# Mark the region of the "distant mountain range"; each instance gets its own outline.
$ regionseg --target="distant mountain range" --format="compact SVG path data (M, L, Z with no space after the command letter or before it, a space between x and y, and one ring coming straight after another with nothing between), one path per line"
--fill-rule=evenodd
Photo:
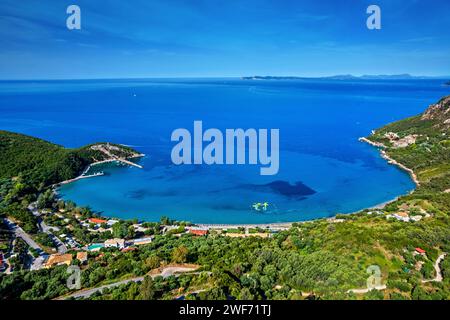
M441 77L419 76L413 76L409 74L387 75L368 75L356 76L349 74L345 75L338 75L322 77L309 77L287 76L257 76L241 77L242 80L290 80L313 79L320 79L343 80L396 80L419 79L445 79L450 77ZM445 84L450 85L450 81Z

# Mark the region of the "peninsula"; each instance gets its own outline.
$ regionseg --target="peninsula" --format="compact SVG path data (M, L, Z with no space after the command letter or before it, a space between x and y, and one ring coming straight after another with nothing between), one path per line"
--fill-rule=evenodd
M23 181L23 183L33 190L40 191L49 186L80 177L92 165L105 162L118 161L130 165L141 167L140 165L130 161L130 159L141 157L144 155L126 146L108 143L98 143L75 149L68 149L58 145L36 138L21 134L4 131L0 131L0 179L15 177L20 177Z

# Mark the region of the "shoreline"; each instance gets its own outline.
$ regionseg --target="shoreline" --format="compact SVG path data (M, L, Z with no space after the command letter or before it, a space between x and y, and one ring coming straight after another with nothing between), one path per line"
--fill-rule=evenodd
M314 219L288 222L253 223L231 223L227 224L219 223L216 224L212 223L200 223L190 222L194 226L210 230L228 228L265 228L284 229L292 227L293 223L302 224L315 221L324 220L331 222L339 221L336 217L339 214L343 214L347 215L356 214L364 210L370 210L383 209L389 204L398 200L403 195L399 195L393 199L379 203L373 206L367 207L354 212L346 213L336 213L331 216ZM391 158L383 149L387 148L384 144L380 143L374 142L364 137L360 137L358 140L380 149L380 156L388 162L388 164L394 165L407 172L410 176L416 187L420 186L420 182L418 180L416 175L413 170ZM85 173L92 167L100 164L119 161L116 159L108 159L106 160L98 161L91 164L87 167L79 177L53 185L55 193L57 194L56 188L64 184L70 183L82 179L97 176L101 176L101 174L96 175L84 176ZM128 158L129 159L140 158L145 156L145 154L139 154ZM103 217L116 219L127 220L122 218L110 217L106 215L102 215ZM409 192L409 194L413 193L416 190L414 189Z
M413 182L415 183L416 187L420 187L420 183L414 171L401 163L390 157L385 150L387 148L384 144L380 143L374 142L364 137L357 139L362 142L367 143L372 146L379 148L380 154L382 158L386 160L389 164L394 165L407 172L410 176Z
M67 184L83 179L100 176L105 175L102 173L93 174L85 176L87 175L85 174L94 166L95 166L106 163L115 162L121 162L120 160L112 158L100 161L96 161L88 165L83 171L80 175L72 179L66 180L52 185L51 187L55 189L63 185ZM147 155L143 154L139 154L126 158L128 159L132 159L145 157Z

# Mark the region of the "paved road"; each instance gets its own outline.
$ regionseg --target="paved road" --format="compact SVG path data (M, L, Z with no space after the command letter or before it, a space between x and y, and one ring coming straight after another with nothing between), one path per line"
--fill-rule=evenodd
M22 238L30 247L39 251L42 251L42 248L19 226L12 221L5 217L6 223L10 229L14 232L15 236L18 237Z
M55 244L56 242L57 248L57 250L59 254L65 254L68 250L67 246L58 238L51 233L48 233L52 239Z
M65 244L50 231L56 227L49 227L43 220L40 216L40 214L36 206L36 203L33 203L28 206L28 208L32 213L32 214L36 216L38 220L38 225L41 231L49 235L52 239L55 244L56 244L58 253L63 254L65 254L68 250Z
M61 300L69 298L87 298L93 294L100 291L100 292L107 288L111 288L115 287L132 282L141 282L145 279L142 275L141 277L137 277L119 281L111 284L105 285L95 288L83 290L74 293L69 295L58 298L56 299ZM191 272L198 268L180 267L166 267L161 273L149 275L153 278L160 276L164 278L168 277L173 276L177 277L184 273L190 272L190 274L198 274L202 272Z
M372 290L374 289L377 290L384 290L388 287L385 285L379 285L381 286L376 286L372 288L356 289L351 289L346 292L352 292L356 294L360 294L367 293Z
M40 246L19 226L12 221L7 218L5 218L5 222L8 227L14 233L16 238L21 238L32 248L36 250L41 255L37 258L32 257L32 260L30 265L30 269L32 270L36 270L41 269L44 261L45 261L46 257L45 253L44 252Z
M426 280L422 280L422 283L433 282L442 282L443 278L440 267L441 260L442 261L446 255L446 253L442 254L437 258L437 259L434 265L434 266L436 273L436 277L432 279Z
M40 256L33 260L32 264L30 268L30 270L39 270L43 268L43 265L47 257L46 255L40 255Z

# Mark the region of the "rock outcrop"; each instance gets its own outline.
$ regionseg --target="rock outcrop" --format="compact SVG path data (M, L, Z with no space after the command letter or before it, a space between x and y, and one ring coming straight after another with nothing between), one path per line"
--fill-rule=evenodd
M434 126L440 128L450 129L450 95L442 99L437 103L429 106L427 110L423 113L421 119L424 120L430 120L435 122Z

